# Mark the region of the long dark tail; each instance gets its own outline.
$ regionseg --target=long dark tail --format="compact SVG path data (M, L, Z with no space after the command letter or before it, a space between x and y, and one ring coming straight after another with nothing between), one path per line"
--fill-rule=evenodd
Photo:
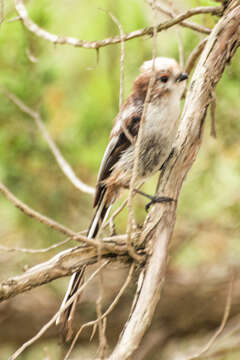
M69 341L73 335L72 324L77 303L80 297L80 294L67 309L57 318L56 322L57 326L59 323L61 327L61 332L63 337L65 341ZM97 235L102 223L104 220L108 210L111 207L107 203L104 195L100 203L97 207L94 215L90 224L87 235L88 238L95 238ZM64 307L67 301L75 294L79 287L84 281L84 277L85 267L82 267L81 270L73 274L70 280L66 294L61 305L60 310Z

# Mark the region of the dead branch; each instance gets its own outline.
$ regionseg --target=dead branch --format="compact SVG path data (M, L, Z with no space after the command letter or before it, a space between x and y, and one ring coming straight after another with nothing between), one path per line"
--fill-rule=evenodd
M132 204L135 191L134 189L137 177L137 170L139 165L140 153L141 141L142 141L144 125L147 112L149 107L150 99L154 82L155 76L155 61L157 54L157 30L155 10L155 0L153 0L152 7L153 17L154 21L153 32L153 39L152 62L152 70L151 68L152 73L149 82L145 99L141 116L139 129L134 151L134 159L130 182L129 186L128 203L127 202L128 210L128 219L126 233L127 231L127 243L129 255L134 259L138 261L141 260L138 254L136 254L134 249L132 245L132 236L131 238L133 227L134 217L133 204Z
M206 354L212 346L216 341L223 331L228 319L230 313L232 300L233 281L233 277L230 281L229 289L228 291L225 309L224 312L220 326L210 339L206 345L198 352L192 356L189 357L185 360L192 360L197 359Z
M3 89L3 92L20 110L28 115L33 118L36 124L41 132L49 147L57 163L62 171L65 175L77 189L83 192L93 195L95 191L94 188L82 182L76 175L71 167L65 159L51 137L46 128L41 118L39 113L34 111L25 104L15 95Z
M75 272L84 265L89 265L98 262L98 252L97 250L98 246L92 247L86 247L84 244L83 246L65 250L43 263L37 265L28 270L24 274L2 281L0 284L0 302L9 298L30 290L35 287L49 282L55 279L65 276L70 275ZM120 240L115 246L108 243L110 242L102 240L102 244L101 255L103 258L107 257L113 260L119 259L128 253L126 247ZM113 239L117 239L117 237L113 237ZM108 249L113 249L113 252Z
M33 254L45 253L64 245L72 240L72 238L68 238L58 243L52 245L46 248L38 249L34 249L15 247L8 247L1 245L0 246L0 251L9 252L20 252L24 253Z
M123 28L121 24L117 18L110 12L108 12L114 23L118 26L120 35L121 37L121 48L120 67L120 82L119 101L119 110L120 110L124 101L124 83L125 71L124 67L125 59L125 50L124 33ZM127 128L126 131L128 131ZM130 134L129 134L130 136L132 135Z
M196 61L202 52L207 42L208 38L205 38L196 46L189 56L187 60L186 66L185 69L186 72L189 73L191 72L196 62Z
M233 270L235 277L232 296L232 302L230 319L221 337L227 335L231 336L233 330L239 325L240 293L240 268L236 264L233 269L226 266L214 266L192 269L191 273L174 265L168 271L167 278L161 303L156 310L152 326L159 331L164 333L164 337L174 342L179 338L185 340L194 334L211 331L215 333L215 329L219 326L226 303L228 285ZM7 341L22 343L32 336L33 332L47 322L58 309L60 299L58 294L47 287L37 289L25 296L12 298L0 304L0 323L5 333L1 332L1 342ZM111 329L115 329L109 335L110 344L115 344L117 335L121 330L122 320L126 318L132 295L132 289L123 294L113 315L109 314L108 322ZM88 321L88 310L94 311L90 291L81 305L80 311L76 313L76 323ZM120 268L116 273L116 283L112 290L111 294L105 302L106 312L111 307L112 300L119 289L119 285L122 280L123 272ZM147 333L134 358L139 359L138 352L142 353L148 342ZM44 336L48 337L57 336L57 330L53 328ZM81 341L88 341L89 332L85 331L81 333ZM111 272L105 272L105 281L111 280ZM149 354L141 359L152 359ZM233 316L236 320L234 327L232 322ZM29 327L24 327L25 323L29 323ZM43 307L40 313L38 307ZM148 334L152 337L152 330ZM149 352L156 351L149 348ZM17 330L22 327L21 333ZM190 355L188 351L184 356Z
M29 18L27 10L22 0L15 0L15 7L18 14L22 22L26 28L37 36L42 38L54 44L65 44L77 47L80 47L88 49L97 49L113 44L119 43L123 40L128 41L132 39L148 35L153 36L153 28L152 26L142 29L136 30L130 33L124 34L124 36L119 36L103 39L105 40L91 41L87 42L76 38L64 36L59 36L51 33L41 28ZM218 15L222 13L222 9L221 5L216 7L199 7L190 9L170 20L162 23L157 26L157 31L159 32L167 29L181 22L186 19L195 15L200 14L206 13Z
M182 21L179 25L186 28L189 28L195 31L206 34L210 34L212 30L201 25L188 21ZM156 4L156 9L168 16L172 18L173 18L177 15L175 13L158 2ZM149 3L152 3L152 0L148 0Z
M88 284L102 269L104 267L109 263L109 261L105 261L102 265L99 266L97 270L93 272L86 282L81 286L79 288L73 296L67 302L64 307L57 312L40 330L36 335L26 342L11 356L10 356L9 360L15 360L24 350L30 346L40 338L49 328L51 326L54 324L58 316L65 311L68 306L74 301Z
M101 319L102 320L108 316L113 310L119 301L119 300L125 291L129 284L132 279L133 273L135 268L135 264L132 264L129 271L128 275L124 283L115 298L106 311L102 314ZM67 360L69 357L81 333L84 329L85 328L90 326L94 326L97 324L98 320L99 319L83 324L76 334L68 351L64 359L65 360Z
M95 239L89 239L88 237L81 235L81 232L74 232L70 229L39 213L28 206L14 196L7 188L7 187L0 183L0 192L15 206L19 209L25 214L48 226L53 229L62 233L77 241L85 242L86 244L98 247L100 242ZM106 242L106 243L102 246L114 251L114 247L109 243Z
M20 210L26 215L55 230L64 234L68 236L73 237L77 235L75 232L59 223L41 214L28 206L18 199L11 193L7 187L0 182L0 192L16 207Z
M161 178L161 182L158 191L158 195L165 194L175 199L177 199L184 180L195 159L200 147L204 122L209 104L211 101L211 95L221 77L226 65L234 54L239 45L240 33L240 7L238 1L230 1L226 12L214 28L208 39L207 43L196 68L188 91L176 142L174 147L176 150ZM124 360L129 358L137 348L152 319L155 308L159 300L160 294L165 278L168 249L175 222L176 214L176 203L170 204L157 204L151 211L144 234L143 240L148 241L152 251L148 261L141 290L133 310L116 347L109 359L114 360L120 359ZM160 212L161 214L158 224L152 230L152 224L158 217ZM151 231L149 234L149 227Z

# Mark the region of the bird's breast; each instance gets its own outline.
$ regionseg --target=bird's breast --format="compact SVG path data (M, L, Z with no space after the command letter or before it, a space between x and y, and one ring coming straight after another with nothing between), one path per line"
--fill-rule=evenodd
M176 106L172 109L164 107L159 106L149 105L149 107L146 118L144 123L143 134L141 142L140 152L139 171L139 175L142 177L150 176L153 173L159 170L171 151L173 142L175 138L177 129L177 122L179 111Z

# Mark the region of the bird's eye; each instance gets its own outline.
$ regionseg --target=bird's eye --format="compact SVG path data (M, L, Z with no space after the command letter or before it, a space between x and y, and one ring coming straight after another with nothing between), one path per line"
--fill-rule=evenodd
M169 78L167 75L164 75L160 77L160 81L164 83L168 83L167 82Z

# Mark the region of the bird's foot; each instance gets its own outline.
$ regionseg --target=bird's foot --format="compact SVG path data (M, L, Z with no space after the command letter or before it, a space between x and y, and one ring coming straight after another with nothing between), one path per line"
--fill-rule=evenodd
M146 212L148 212L150 207L154 204L157 203L166 203L170 202L175 201L173 198L162 196L149 196L151 195L147 196L152 200L150 202L146 204L145 208Z
M145 209L147 213L148 211L151 206L152 205L156 203L164 203L175 201L173 198L162 196L156 196L158 195L153 196L145 193L137 189L134 189L135 192L145 197L146 197L151 200L150 202L146 204Z

